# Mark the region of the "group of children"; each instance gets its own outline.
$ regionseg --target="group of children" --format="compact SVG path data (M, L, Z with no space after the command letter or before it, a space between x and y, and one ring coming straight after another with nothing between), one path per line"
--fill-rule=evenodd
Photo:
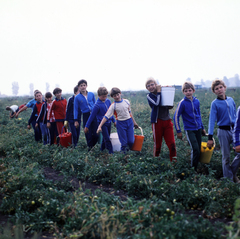
M99 133L102 132L103 139L101 145L101 150L107 149L110 154L114 153L110 139L111 125L112 122L116 127L121 147L121 151L125 152L133 147L134 139L134 128L139 128L131 112L130 102L126 99L122 98L120 89L115 87L111 89L110 95L114 100L112 104L108 97L108 90L104 87L99 87L97 92L98 96L97 102L93 93L87 91L87 80L80 80L74 88L74 95L67 100L62 97L62 90L56 87L53 92L55 98L52 102L52 95L50 91L45 94L45 101L43 101L41 92L37 90L34 93L35 98L29 102L15 113L16 118L20 113L28 108L33 108L28 124L28 128L33 127L36 141L43 140L43 144L50 144L57 143L56 138L69 127L72 133L73 145L76 146L78 142L80 133L81 119L82 117L84 132L89 151L95 146L98 141ZM164 139L169 149L169 157L171 162L173 161L177 162L176 146L173 127L174 124L177 134L177 138L182 140L182 131L180 125L180 117L182 117L185 133L191 149L191 166L197 170L201 149L202 135L207 135L202 122L199 100L193 96L195 90L194 85L190 82L185 82L182 87L182 91L185 96L178 104L173 119L173 124L168 110L174 106L161 106L161 87L153 78L149 78L146 82L145 86L149 93L146 97L151 108L151 120L154 146L153 153L155 157L159 156L161 151L162 141ZM237 176L237 171L240 164L240 106L236 113L236 107L234 101L231 97L226 96L226 86L223 80L213 80L211 89L217 97L211 104L208 131L208 140L207 145L209 148L213 147L213 132L216 121L219 129L217 135L221 147L222 155L222 160L223 176L237 183L240 182ZM230 165L230 143L235 146L236 156Z
M217 132L222 154L222 162L223 176L230 179L232 182L240 183L240 181L237 176L237 171L240 165L240 106L238 109L236 114L236 107L233 98L226 96L226 86L223 80L216 79L212 83L211 90L217 97L211 104L208 129L208 140L207 145L210 150L213 146L213 134L215 123L216 121L218 128ZM190 82L185 82L182 87L182 91L185 96L178 104L173 118L174 124L177 134L177 138L182 140L182 133L180 125L180 117L182 117L185 133L191 149L191 165L196 171L198 166L201 150L202 135L206 135L206 132L202 123L199 100L195 97L193 95L195 91L194 85ZM153 78L149 78L146 83L146 89L150 92L147 97L149 105L152 109L151 118L153 132L154 146L154 156L158 156L161 149L162 138L164 138L169 149L171 161L176 158L176 148L173 133L173 125L170 121L168 111L169 107L165 106L161 106L161 88ZM235 150L235 157L231 164L230 162L230 145L233 145Z

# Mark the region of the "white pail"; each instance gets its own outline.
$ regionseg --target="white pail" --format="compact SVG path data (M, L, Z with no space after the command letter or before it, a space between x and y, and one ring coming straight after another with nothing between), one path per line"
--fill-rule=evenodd
M161 106L173 106L174 104L175 88L176 87L162 87L161 90Z
M117 133L111 133L110 136L110 140L112 144L113 150L114 151L120 151L121 149L121 144L119 140L118 135Z

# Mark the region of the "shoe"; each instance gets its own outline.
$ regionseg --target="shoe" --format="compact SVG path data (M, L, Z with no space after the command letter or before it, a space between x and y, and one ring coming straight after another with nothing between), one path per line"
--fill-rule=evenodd
M233 177L234 182L239 184L240 182L239 178L236 176Z

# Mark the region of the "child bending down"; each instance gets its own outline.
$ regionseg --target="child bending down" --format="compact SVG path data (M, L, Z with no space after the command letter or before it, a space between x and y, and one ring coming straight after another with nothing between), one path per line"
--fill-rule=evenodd
M130 102L126 99L122 99L121 96L121 92L119 88L115 87L111 89L110 95L114 100L114 101L110 106L108 110L98 127L97 132L98 134L101 130L102 132L102 127L114 114L116 118L116 126L119 139L119 140L121 144L121 151L125 152L130 149L131 149L135 139L134 138L134 127L138 129L138 126L134 119L132 114L131 113Z

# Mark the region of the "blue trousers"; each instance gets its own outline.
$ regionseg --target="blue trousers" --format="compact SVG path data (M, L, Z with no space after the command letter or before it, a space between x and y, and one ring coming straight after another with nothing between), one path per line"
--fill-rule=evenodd
M224 177L228 178L233 181L233 177L235 176L240 165L240 155L238 152L235 157L231 164L230 163L230 149L231 151L230 145L234 146L233 139L233 132L230 130L226 130L220 129L218 128L217 134L221 148L222 155L222 159L223 177Z
M96 133L97 131L98 125L97 118L95 117L91 124L90 124L88 133L86 134L85 135L85 136L89 150L97 144L98 140L98 134ZM83 113L83 128L84 128L90 115L90 112L86 112L88 113Z
M50 138L50 134L46 124L45 124L42 122L40 122L40 126L42 134L43 144L45 145L49 143Z
M35 120L32 121L31 124L34 131L35 142L36 140L37 142L42 140L42 136L40 126L39 124L37 128L35 128L36 120L37 116L35 116Z
M105 123L102 127L102 133L103 139L102 141L100 150L103 151L105 149L106 149L110 152L108 153L111 154L113 153L113 149L112 144L110 139L111 127L111 123Z
M116 123L117 131L118 135L120 143L121 143L121 151L125 152L130 149L131 149L135 139L134 136L134 126L132 118L129 119L124 121L121 121L117 120L117 125Z
M76 147L80 136L80 125L81 121L78 121L79 125L79 126L77 129L74 125L74 120L70 120L68 121L69 123L70 128L72 135L72 141L74 146Z

